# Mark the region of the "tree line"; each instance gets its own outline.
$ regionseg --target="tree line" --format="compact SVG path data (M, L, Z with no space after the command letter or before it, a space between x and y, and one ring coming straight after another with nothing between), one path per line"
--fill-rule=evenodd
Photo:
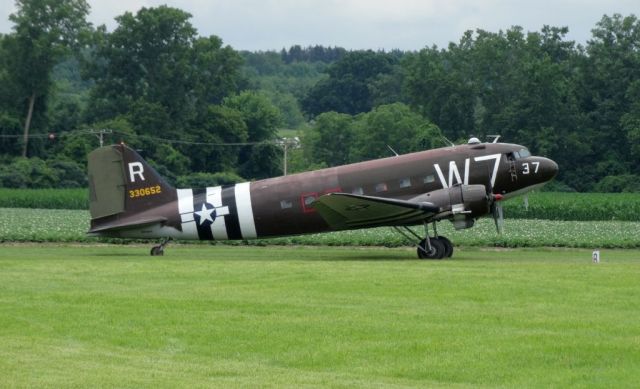
M403 153L463 142L471 136L501 135L504 142L520 143L559 162L560 172L554 189L585 191L640 191L640 24L635 16L605 15L592 29L592 37L584 47L566 39L568 28L545 26L539 31L526 32L518 26L500 32L470 31L446 48L428 47L418 51L348 51L340 47L296 46L278 51L254 52L236 51L216 36L200 36L185 11L163 5L118 15L113 32L87 22L89 7L85 0L16 0L17 11L9 17L14 25L12 32L0 37L0 186L12 187L85 186L84 167L87 153L94 149L101 129L106 143L123 141L140 150L160 172L177 185L211 185L278 175L282 170L282 136L298 136L302 147L290 153L289 170L299 171L391 155L391 149Z

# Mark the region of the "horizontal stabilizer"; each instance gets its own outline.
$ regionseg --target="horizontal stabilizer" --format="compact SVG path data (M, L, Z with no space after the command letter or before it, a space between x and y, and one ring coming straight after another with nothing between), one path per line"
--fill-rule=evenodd
M331 227L335 229L349 229L382 226L405 225L420 223L429 217L439 212L439 207L429 202L412 202L403 200L343 193L331 193L319 197L312 205Z
M91 228L88 232L89 234L96 233L119 230L124 230L132 228L138 228L154 224L161 223L165 223L168 219L164 217L155 217L153 218L131 219L127 219L115 220L111 222L104 223Z

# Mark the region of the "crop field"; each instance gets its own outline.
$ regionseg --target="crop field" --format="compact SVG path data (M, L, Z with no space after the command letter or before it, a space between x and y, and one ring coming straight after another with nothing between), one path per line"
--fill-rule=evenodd
M476 226L471 229L456 231L448 221L438 223L438 232L452 240L455 245L471 246L522 247L538 247L542 246L596 248L640 248L640 222L612 221L601 221L583 222L517 219L506 218L503 235L497 234L492 218L479 219ZM86 232L89 227L89 212L82 210L57 210L6 208L0 210L0 242L123 242L119 240L109 240L87 237ZM370 246L379 246L394 247L411 244L389 227L372 229L350 231L243 242L226 242L225 244L291 245ZM414 231L423 233L423 229L416 227Z
M640 193L571 193L533 192L529 195L528 207L524 207L524 202L522 197L503 202L507 217L518 219L536 219L570 221L601 221L606 220L629 221L640 221ZM30 208L53 209L89 209L88 189L7 189L0 188L0 208Z
M16 189L0 188L0 208L27 208L50 209L89 209L89 195L87 189Z
M301 386L344 387L585 387L634 387L640 380L640 253L636 250L603 250L601 264L592 264L589 250L559 249L460 249L455 260L419 262L410 248L252 247L173 245L165 257L149 257L147 245L11 244L0 245L0 382L7 387L297 387Z

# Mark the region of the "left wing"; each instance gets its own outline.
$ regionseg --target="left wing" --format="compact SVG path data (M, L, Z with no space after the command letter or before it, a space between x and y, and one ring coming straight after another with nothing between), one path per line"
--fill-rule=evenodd
M427 218L439 212L439 207L429 202L414 202L396 199L341 193L329 193L318 198L312 205L317 211L333 229L344 229L413 224L422 222Z

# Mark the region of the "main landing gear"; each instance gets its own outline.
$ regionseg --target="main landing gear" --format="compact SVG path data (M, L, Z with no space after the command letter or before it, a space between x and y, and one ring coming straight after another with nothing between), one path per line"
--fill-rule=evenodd
M164 247L173 239L171 238L166 238L162 240L160 244L152 247L150 253L151 256L163 256L164 252Z
M419 240L419 243L415 244L417 248L417 254L419 259L437 259L450 258L452 255L454 250L452 242L444 236L438 236L435 222L433 222L434 236L429 238L428 228L428 224L425 222L425 233L426 237L422 238L411 229L405 226L402 227L404 230L394 226L394 229L411 241L413 241L412 237Z

